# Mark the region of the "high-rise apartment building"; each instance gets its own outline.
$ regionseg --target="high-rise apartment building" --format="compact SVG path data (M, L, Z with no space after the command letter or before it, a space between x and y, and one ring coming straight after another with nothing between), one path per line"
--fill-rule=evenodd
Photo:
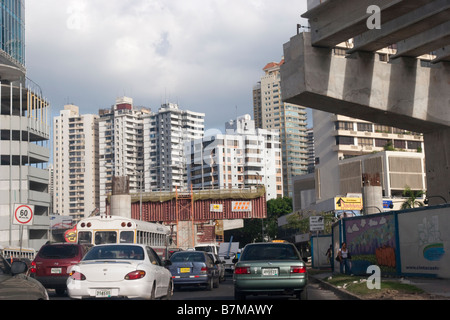
M25 13L23 0L1 1L0 6L0 69L0 198L0 245L7 246L19 246L21 239L23 247L39 248L48 240L50 196L48 191L49 183L49 173L47 169L50 153L48 142L50 136L49 111L49 104L43 96L39 87L26 79L25 58ZM14 224L14 213L16 205L27 205L34 209L32 224L24 226L22 233L19 225Z
M292 198L292 176L305 174L308 172L306 136L307 122L307 113L305 107L291 104L284 103L282 99L280 70L280 66L284 63L284 59L279 63L273 62L266 65L263 69L265 73L261 78L257 85L253 88L254 117L258 128L278 130L281 144L283 169L283 183L284 195Z
M99 185L98 162L99 157L98 148L98 115L89 114L83 115L79 115L79 107L74 105L65 105L59 116L53 119L53 158L54 163L53 172L53 207L54 213L66 216L71 216L75 222L87 216L97 208L99 207Z
M169 103L165 103L159 109L157 113L152 113L144 117L143 127L144 145L144 157L145 175L144 182L146 191L166 191L183 190L187 188L186 160L184 146L185 143L194 139L202 138L204 133L204 120L205 114L186 110L181 110L177 104Z
M100 192L100 212L104 213L106 209L106 201L107 197L112 191L113 177L128 177L130 192L136 193L142 190L144 185L143 180L144 164L143 157L144 153L143 146L143 116L150 114L150 109L142 107L134 107L132 98L125 97L117 98L115 104L109 109L99 111L99 170Z
M244 188L261 185L265 186L267 200L283 197L281 150L277 130L256 129L255 124L250 115L245 115L225 123L226 133L209 136L195 140L187 144L187 155L188 183L195 189Z

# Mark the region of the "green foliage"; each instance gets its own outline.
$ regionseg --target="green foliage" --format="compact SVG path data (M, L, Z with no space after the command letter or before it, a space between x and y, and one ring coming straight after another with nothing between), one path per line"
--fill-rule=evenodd
M293 214L287 217L288 224L286 228L297 230L299 231L296 233L308 233L310 230L309 221L309 217L303 217L299 214ZM324 229L323 234L331 234L331 230L332 226L336 219L333 213L328 213L322 212L317 215L324 216Z
M401 209L407 209L417 207L421 207L425 205L421 202L416 199L419 198L423 196L424 192L421 190L416 191L412 190L411 190L409 186L406 186L406 187L402 194L403 196L409 198L401 205Z
M292 212L292 198L286 197L282 198L272 199L267 202L267 219L244 219L244 228L236 230L225 231L225 241L229 241L232 234L234 242L240 242L240 245L243 246L248 243L276 239L278 232L278 218Z

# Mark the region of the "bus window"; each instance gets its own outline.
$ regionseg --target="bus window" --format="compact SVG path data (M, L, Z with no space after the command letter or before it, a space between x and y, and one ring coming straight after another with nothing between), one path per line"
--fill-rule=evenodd
M134 232L132 231L122 231L120 234L120 243L134 243Z
M90 231L82 231L78 232L78 243L81 244L91 244L92 242L92 232Z
M116 231L97 231L95 234L95 245L102 244L113 243L117 243L117 235Z

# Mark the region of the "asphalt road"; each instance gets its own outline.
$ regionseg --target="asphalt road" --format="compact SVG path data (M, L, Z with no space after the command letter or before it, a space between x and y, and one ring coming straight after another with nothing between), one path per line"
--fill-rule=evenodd
M215 301L230 301L234 300L234 290L231 277L227 277L225 281L220 283L219 287L215 288L211 291L204 290L203 288L190 287L182 288L175 290L172 300L177 301L200 301L204 300ZM341 300L333 292L319 287L319 285L313 281L310 281L308 287L308 300ZM295 297L287 296L248 296L247 301L276 301L295 300ZM66 295L62 296L58 296L53 290L49 290L49 294L50 300L69 300L70 298Z

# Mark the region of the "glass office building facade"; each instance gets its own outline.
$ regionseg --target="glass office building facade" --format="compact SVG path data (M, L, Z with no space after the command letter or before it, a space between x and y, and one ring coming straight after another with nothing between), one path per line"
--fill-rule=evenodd
M0 40L0 48L2 51L2 57L6 53L9 60L19 67L25 66L25 23L24 19L25 15L25 9L24 0L1 0L1 8L0 23L1 27Z

